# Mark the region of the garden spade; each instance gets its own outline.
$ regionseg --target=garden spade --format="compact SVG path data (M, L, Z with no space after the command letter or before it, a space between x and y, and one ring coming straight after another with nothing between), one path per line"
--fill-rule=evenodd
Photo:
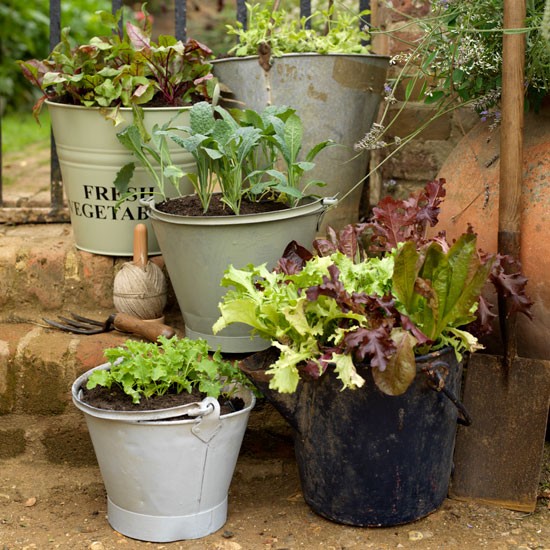
M550 361L521 358L517 356L515 315L506 299L501 299L498 304L504 356L473 353L468 364L463 401L472 418L472 425L458 430L455 454L455 468L449 496L460 499L471 499L520 511L530 512L535 510L550 399ZM523 135L523 78L525 33L505 33L503 37L503 70L498 239L499 253L519 258L521 205L523 162L522 157ZM504 29L517 29L525 26L525 0L504 0Z

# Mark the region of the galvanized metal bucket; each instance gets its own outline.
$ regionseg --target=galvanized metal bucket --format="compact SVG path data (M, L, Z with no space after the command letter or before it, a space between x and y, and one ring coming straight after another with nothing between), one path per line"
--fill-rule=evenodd
M231 91L230 97L240 102L238 106L261 110L268 105L288 105L296 109L304 125L303 153L308 151L314 144L330 138L342 146L325 149L316 159L316 168L306 174L309 178L325 181L328 185L320 190L323 195L343 197L368 173L369 154L365 153L359 154L352 148L370 129L376 117L389 64L387 56L334 54L323 55L309 53L305 54L289 54L274 58L271 68L267 73L258 62L258 56L214 60L214 73L223 85ZM343 200L339 200L336 208L331 209L324 217L320 231L324 233L327 225L339 228L357 221L363 185L359 185Z
M108 363L82 374L72 385L72 398L75 406L84 413L108 497L108 521L115 530L129 537L150 542L166 542L204 537L221 528L226 523L229 489L250 412L255 403L255 396L248 390L239 390L236 394L244 400L245 406L242 410L221 416L218 400L209 397L200 402L158 411L109 411L92 407L82 400L82 388L93 370L110 368ZM185 414L194 417L184 420L169 420Z
M113 256L131 256L133 252L133 237L135 224L142 223L148 225L148 250L151 255L159 254L160 250L145 209L139 202L139 197L126 200L116 212L115 205L120 197L113 183L117 173L127 163L136 159L118 140L116 134L132 122L132 109L120 109L126 121L115 127L111 121L106 119L98 108L68 105L47 100L61 170L64 190L68 203L76 247L87 252ZM155 124L161 125L175 117L174 123L181 125L188 124L188 108L160 107L156 108L144 108L144 124L149 133ZM131 187L146 197L157 190L146 171L137 164ZM191 155L173 143L170 147L173 162L187 172L194 171L195 164ZM181 185L181 193L192 193L192 184L185 178Z
M212 327L220 315L218 305L227 290L220 285L225 270L231 265L237 268L242 268L249 264L259 265L266 262L271 269L283 253L288 243L294 240L306 245L314 239L322 216L326 210L326 204L321 199L306 199L302 204L294 208L264 213L235 216L178 216L162 212L155 207L152 200L142 202L150 208L148 212L161 249L166 266L185 324L185 335L193 339L202 338L207 340L211 349L221 348L222 352L237 353L253 352L267 348L271 343L258 337L251 338L251 328L241 323L236 323L224 329L217 335L213 334Z

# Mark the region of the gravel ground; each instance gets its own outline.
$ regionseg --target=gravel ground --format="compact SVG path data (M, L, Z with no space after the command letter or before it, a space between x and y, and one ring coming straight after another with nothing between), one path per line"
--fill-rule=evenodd
M230 491L228 521L221 530L203 539L163 544L139 542L123 536L112 529L106 520L106 496L98 468L93 466L79 467L49 464L42 461L15 459L0 461L0 550L61 549L105 550L154 548L159 549L258 550L329 549L337 550L352 549L474 549L481 548L504 550L550 549L550 511L549 504L550 488L549 461L545 460L545 470L536 512L529 514L449 499L436 511L427 517L407 525L389 528L354 528L327 521L312 512L302 498L296 465L291 455L284 458L260 460L245 456L240 458Z

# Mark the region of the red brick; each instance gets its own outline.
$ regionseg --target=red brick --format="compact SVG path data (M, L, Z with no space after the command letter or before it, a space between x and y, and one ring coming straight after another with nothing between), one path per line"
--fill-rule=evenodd
M14 410L16 403L17 381L17 368L14 361L20 339L34 328L32 325L22 324L0 324L0 414L6 414Z
M90 301L95 304L95 307L106 308L113 308L113 297L114 263L115 261L113 257L97 255L81 251L77 252L81 264L82 290Z
M389 17L394 21L407 21L410 17L415 18L421 17L428 14L430 10L430 4L429 0L392 0L394 10L389 11Z
M8 304L13 293L13 289L16 279L16 259L19 246L19 242L14 242L3 237L0 241L0 280L3 284L0 284L0 306L4 307Z
M37 305L40 309L49 310L60 308L63 303L64 285L64 265L65 251L59 246L45 248L41 247L34 247L28 251L25 270L27 279L27 290L30 295L36 297L38 303Z
M392 134L405 138L410 135L423 125L429 122L428 126L414 139L417 140L440 140L444 141L450 138L452 126L451 122L453 117L450 114L442 116L437 116L431 123L429 118L433 118L437 111L433 108L426 105L425 104L410 104L399 113L400 106L397 104L390 109L388 115L388 120L395 120L391 127Z
M76 374L79 375L101 364L105 363L105 359L103 353L105 349L122 345L131 335L121 333L112 330L112 332L80 337L75 352L75 362Z
M450 152L450 147L446 142L442 141L434 142L430 141L424 142L414 141L397 153L383 165L382 172L384 180L395 179L403 179L422 182L424 184L428 181L436 177L440 166L442 162Z
M52 331L38 327L34 327L19 344L14 361L17 381L17 410L29 414L47 415L52 414L61 414L65 409L69 400L69 388L74 375L74 370L69 351L71 343L67 341L67 335L58 331Z

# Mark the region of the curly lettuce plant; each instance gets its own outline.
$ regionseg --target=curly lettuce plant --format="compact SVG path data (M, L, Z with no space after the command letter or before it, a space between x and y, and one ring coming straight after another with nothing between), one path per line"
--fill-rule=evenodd
M315 255L296 243L290 244L275 270L270 271L263 265L237 269L230 265L221 283L231 288L220 303L221 316L213 327L215 333L234 322L246 323L280 350L279 358L269 369L271 388L288 393L295 391L301 376L317 378L332 367L345 388L359 388L366 382L356 368L360 363L370 366L375 383L380 390L389 395L403 394L416 376L415 356L451 346L458 358L481 347L472 329L476 323L488 331L493 316L482 296L483 287L490 280L502 294L511 297L517 311L529 314L530 302L525 293L526 279L519 273L507 276L502 269L503 258L481 254L477 249L475 233L469 231L451 245L440 235L434 239L425 239L426 228L437 223L438 206L444 194L443 179L429 183L419 196L400 201L388 197L379 204L371 221L346 227L337 234L331 229L327 238L314 241Z
M129 340L122 346L105 350L104 356L111 365L107 370L94 370L89 377L86 386L87 390L100 386L110 388L114 385L118 386L138 404L142 398L147 399L165 394L170 391L177 394L185 392L190 393L195 389L207 396L217 398L221 395L230 397L233 386L236 383L249 387L249 383L234 363L223 359L219 350L210 355L208 343L204 340L194 340L174 337L170 339L160 336L157 343Z
M127 21L123 33L119 33L119 21L122 13L120 9L115 16L107 12L100 12L103 21L111 26L113 32L110 36L94 37L87 43L73 47L70 40L70 28L63 29L61 41L45 60L18 61L24 76L43 93L32 110L37 118L44 102L48 99L70 104L101 108L105 115L116 123L121 121L119 107L131 107L139 114L139 106L186 106L202 100L211 100L215 89L215 82L209 61L213 52L207 47L193 39L188 39L185 43L170 36L160 36L156 44L151 38L151 25L148 17L144 17L140 27Z

